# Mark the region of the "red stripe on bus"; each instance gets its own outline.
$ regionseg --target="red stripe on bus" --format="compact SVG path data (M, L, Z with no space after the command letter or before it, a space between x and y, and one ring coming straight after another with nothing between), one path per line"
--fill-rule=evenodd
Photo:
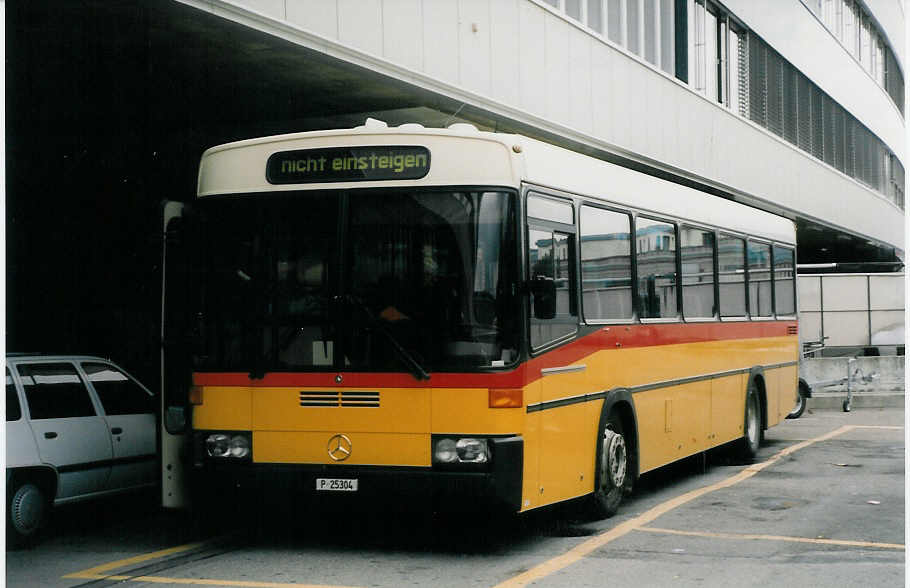
M797 321L769 321L763 322L610 325L602 327L591 333L536 357L508 372L482 373L449 373L433 372L429 381L418 380L408 373L346 372L271 372L261 379L251 380L247 373L203 372L194 374L193 383L200 386L371 388L479 388L522 387L539 378L541 369L566 366L579 361L597 351L608 349L636 348L727 340L755 339L773 337L792 337ZM342 382L335 381L340 375Z

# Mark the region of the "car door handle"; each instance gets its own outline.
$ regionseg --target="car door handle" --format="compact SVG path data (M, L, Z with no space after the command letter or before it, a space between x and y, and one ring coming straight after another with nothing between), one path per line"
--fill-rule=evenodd
M123 431L123 429L119 427L115 427L111 429L111 433L115 435L118 435L122 433Z
M45 432L43 436L47 439L52 439L57 438L58 434L55 432L50 431L52 432Z

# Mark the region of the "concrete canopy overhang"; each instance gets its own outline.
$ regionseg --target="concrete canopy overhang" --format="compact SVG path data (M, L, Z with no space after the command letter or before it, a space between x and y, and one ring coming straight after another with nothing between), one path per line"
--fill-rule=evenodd
M841 254L853 262L871 250L875 259L894 260L896 252L886 244L777 208L767 201L686 173L516 109L494 104L468 91L394 67L372 68L369 56L327 44L311 34L307 43L294 42L302 33L241 10L221 14L205 9L226 3L131 0L34 1L6 5L8 340L12 348L47 348L34 321L45 324L47 333L63 324L74 333L91 331L111 313L111 300L127 335L155 348L155 334L133 332L134 315L155 307L154 279L148 276L160 251L154 239L159 203L164 198L187 201L193 199L199 155L209 146L254 136L357 125L369 116L394 124L416 122L435 127L466 120L486 129L525 134L790 216L799 223L803 243L800 258L827 261L825 240L842 234L859 246ZM117 349L119 335L98 331L98 350ZM61 283L80 283L80 289L53 294ZM807 226L823 225L822 237L810 236ZM63 271L44 264L54 258Z

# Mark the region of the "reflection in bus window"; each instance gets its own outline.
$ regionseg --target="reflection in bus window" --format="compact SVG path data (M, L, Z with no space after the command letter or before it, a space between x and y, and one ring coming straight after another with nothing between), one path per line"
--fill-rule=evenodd
M749 308L751 317L770 317L772 313L771 264L770 245L749 241L748 246L749 278Z
M533 229L529 231L529 250L528 254L531 281L550 281L555 287L555 300L545 300L532 294L531 299L531 344L533 348L538 348L557 339L573 333L577 330L577 312L575 298L574 275L574 261L575 257L573 237L563 233L548 230Z
M715 315L714 268L714 233L685 226L680 233L681 242L680 247L682 262L683 313L686 318L711 318Z
M583 205L581 215L581 273L584 316L586 320L602 320L631 319L633 315L631 265L630 222L629 215Z
M776 314L781 315L792 315L796 314L794 279L795 269L794 249L774 245L773 249L774 259L774 282Z
M674 318L678 315L677 302L676 248L675 226L669 223L639 217L636 222L636 259L638 271L638 289L641 318Z
M727 235L721 233L718 240L718 252L720 313L721 317L746 317L745 259L745 243L743 239Z

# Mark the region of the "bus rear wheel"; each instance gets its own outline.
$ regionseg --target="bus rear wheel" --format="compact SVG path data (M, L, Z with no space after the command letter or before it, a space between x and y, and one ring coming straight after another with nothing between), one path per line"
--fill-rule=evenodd
M593 519L603 519L615 514L625 492L631 489L631 461L621 421L615 413L610 415L600 432L595 468L595 489L589 500L588 512Z
M751 382L747 390L744 417L744 433L743 437L740 441L740 456L745 459L754 459L758 453L762 439L762 434L761 411L759 397L754 382Z

